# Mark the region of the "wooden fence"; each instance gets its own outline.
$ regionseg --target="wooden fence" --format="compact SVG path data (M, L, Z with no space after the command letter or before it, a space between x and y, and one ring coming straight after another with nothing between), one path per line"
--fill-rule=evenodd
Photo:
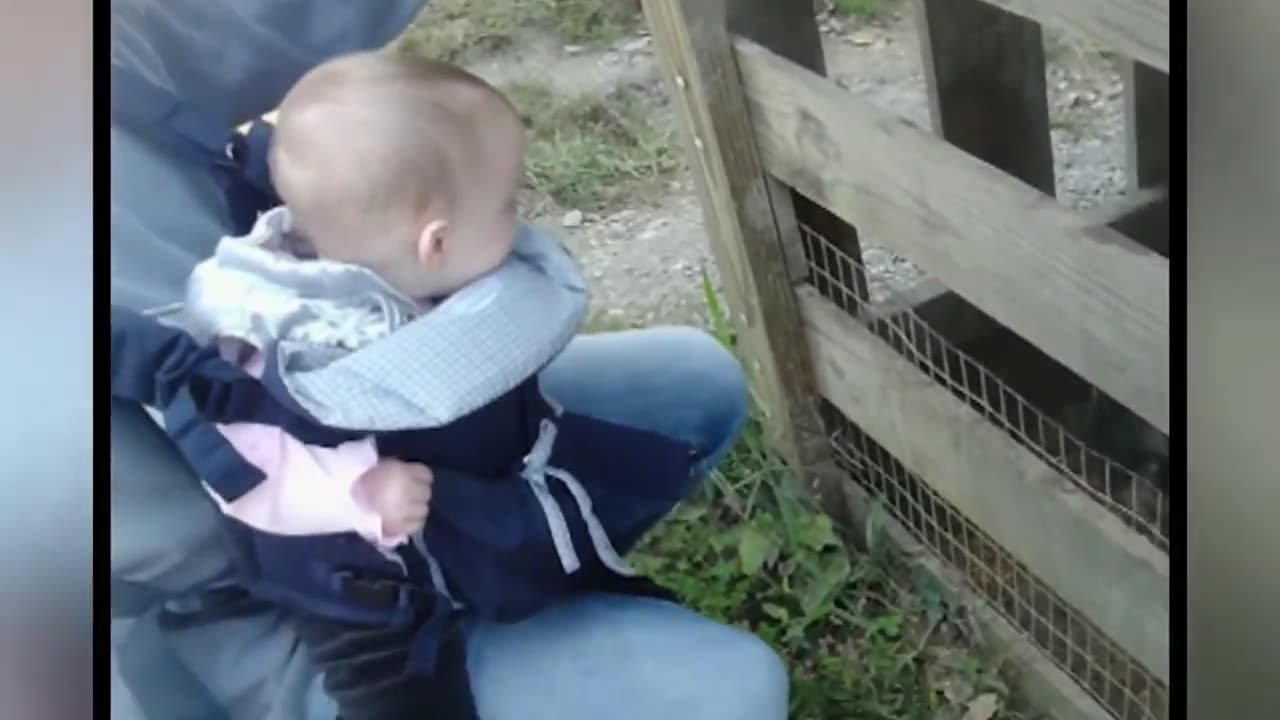
M1024 691L1057 718L1165 718L1169 672L1168 499L1158 488L1072 436L1055 417L1065 397L1086 388L1110 397L1161 434L1169 429L1169 254L1167 201L1169 0L915 0L933 127L921 129L828 80L812 2L798 0L645 0L645 9L672 93L714 252L771 439L838 519L857 522L874 500L889 508L895 540L975 606L992 643L1021 662ZM1041 23L1066 28L1130 59L1126 73L1130 199L1101 213L1081 213L1056 200ZM861 255L859 231L925 270L930 278L910 293L873 298Z

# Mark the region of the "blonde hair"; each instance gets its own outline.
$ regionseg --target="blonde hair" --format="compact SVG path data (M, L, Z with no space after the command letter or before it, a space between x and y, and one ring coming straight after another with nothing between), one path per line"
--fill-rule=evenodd
M478 77L455 65L381 50L347 55L318 66L296 83L280 104L269 160L273 180L283 199L291 205L339 203L368 216L399 208L424 213L429 207L453 205L461 176L485 154L484 142L492 131L520 123L513 107L496 89Z

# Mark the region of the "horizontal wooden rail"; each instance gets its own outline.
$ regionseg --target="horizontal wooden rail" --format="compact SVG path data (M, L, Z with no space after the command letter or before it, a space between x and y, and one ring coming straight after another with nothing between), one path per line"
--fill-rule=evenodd
M747 40L738 37L735 45L760 155L767 171L917 264L973 304L1166 433L1169 427L1169 261L1111 228L1095 224L1046 195L902 119Z
M1169 258L1170 242L1170 207L1167 191L1162 187L1137 190L1132 196L1095 212L1094 224L1109 226L1164 257Z
M1169 69L1170 22L1170 0L984 0L990 4L1047 25L1062 27L1118 53L1168 73Z
M1169 594L1168 557L1031 452L926 375L859 323L807 285L797 291L820 392L878 443L1015 557L1159 679L1169 682Z

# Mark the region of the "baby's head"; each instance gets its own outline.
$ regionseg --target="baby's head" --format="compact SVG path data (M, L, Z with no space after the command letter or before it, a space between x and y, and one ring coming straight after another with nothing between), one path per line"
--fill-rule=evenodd
M269 163L274 186L292 214L297 229L311 241L317 256L368 267L401 292L417 299L447 294L498 266L510 252L516 232L516 197L523 171L523 127L513 107L497 90L480 79L452 65L385 52L353 54L325 63L308 73L288 92L279 109Z

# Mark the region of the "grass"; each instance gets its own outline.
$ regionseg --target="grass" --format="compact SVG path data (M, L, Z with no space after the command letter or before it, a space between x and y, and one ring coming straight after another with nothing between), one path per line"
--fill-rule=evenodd
M595 47L610 44L636 29L641 25L640 0L433 0L399 39L400 50L426 55L441 60L460 61L499 51L513 44L524 32L548 32L563 43Z
M526 0L535 11L539 23L551 30L563 42L590 45L602 45L614 42L629 33L636 31L643 23L640 0Z
M524 82L507 85L503 90L519 110L529 134L526 164L526 185L564 207L587 211L598 210L644 198L661 187L661 181L680 166L680 160L672 145L670 133L651 122L643 98L634 90L619 88L605 97L590 95L564 97L545 84Z
M892 0L831 0L831 8L836 15L844 17L868 20L874 20L884 18L892 8Z
M1114 73L1120 72L1124 58L1115 52L1100 46L1071 32L1045 28L1042 33L1046 62L1053 65L1088 63L1090 65L1098 65Z
M948 606L938 588L924 575L912 573L891 551L884 538L882 516L874 512L858 552L798 488L794 476L765 450L759 423L752 422L737 447L696 498L685 503L647 537L632 559L638 568L677 591L689 606L712 619L749 629L774 647L790 667L792 686L791 717L797 720L857 719L930 720L949 718L972 720L1012 720L1029 717L1015 709L1000 671L967 646L963 617ZM713 332L730 347L735 339L709 283L704 279Z

